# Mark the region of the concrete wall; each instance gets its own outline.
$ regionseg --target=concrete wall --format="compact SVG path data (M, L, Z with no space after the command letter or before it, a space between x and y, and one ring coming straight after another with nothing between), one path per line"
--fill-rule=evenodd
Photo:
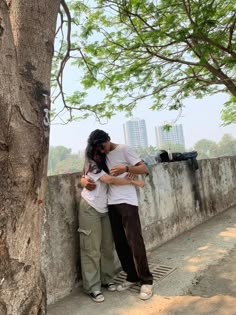
M145 188L138 190L140 209L140 214L145 242L148 250L165 242L190 229L220 212L236 204L235 196L236 188L236 156L199 161L199 170L194 172L188 162L181 162L167 163L151 166L149 176L145 177ZM53 303L69 293L77 285L80 278L79 261L79 243L77 230L78 226L77 216L81 189L79 185L80 174L71 174L69 175L53 176L48 178L47 200L46 205L43 228L42 251L42 268L46 278L48 294L48 302Z
M144 189L139 191L140 214L143 230L143 235L148 249L153 248L169 240L201 223L209 218L230 207L236 203L236 157L219 158L199 161L199 170L194 172L188 162L184 162L166 163L161 165L153 166L149 175L146 179L146 184Z
M79 236L77 232L78 226L78 208L81 190L78 186L80 179L80 174L65 174L67 175L53 176L48 177L47 195L45 211L43 220L42 243L42 269L46 279L48 302L50 304L55 302L70 293L73 288L75 288L80 277L79 250Z

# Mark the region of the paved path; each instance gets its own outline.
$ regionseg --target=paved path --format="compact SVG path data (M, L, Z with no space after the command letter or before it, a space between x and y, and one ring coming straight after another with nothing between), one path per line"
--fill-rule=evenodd
M142 301L138 299L137 293L127 292L104 292L106 302L97 304L92 301L78 289L69 296L55 304L50 306L48 311L48 315L89 315L93 314L110 315L236 315L236 218L236 206L226 211L203 224L180 236L158 248L149 254L149 262L156 263L176 267L176 270L163 280L156 282L154 296L148 301Z

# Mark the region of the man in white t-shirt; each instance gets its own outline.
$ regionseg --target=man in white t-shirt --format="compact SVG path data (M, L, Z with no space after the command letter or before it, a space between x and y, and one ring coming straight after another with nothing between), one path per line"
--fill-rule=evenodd
M110 185L108 192L108 207L112 230L117 253L123 269L127 274L127 280L117 287L118 292L128 289L138 282L142 283L139 297L144 300L150 299L153 293L153 277L149 270L145 247L143 239L138 209L138 201L135 187L131 185L120 186ZM110 175L124 177L129 173L135 175L142 174L146 174L148 171L145 165L129 146L121 144L112 143L108 134L102 130L96 129L91 134L95 140L96 150L102 154L106 154L106 159L107 165L110 171ZM97 185L88 179L84 178L80 182L89 190L93 190Z

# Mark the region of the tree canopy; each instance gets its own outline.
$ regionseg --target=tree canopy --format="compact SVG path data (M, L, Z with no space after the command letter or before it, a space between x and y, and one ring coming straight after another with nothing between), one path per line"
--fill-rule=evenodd
M72 107L78 108L82 111L89 110L96 113L102 117L111 117L116 111L125 111L130 113L140 100L148 98L151 110L159 110L165 108L172 110L181 110L184 99L190 96L201 98L206 95L224 92L229 94L229 99L225 106L222 117L225 124L236 123L236 82L235 78L236 62L236 42L235 38L236 18L236 0L208 0L204 1L182 0L96 0L92 1L72 1L69 6L71 15L66 14L69 25L69 34L73 34L70 41L66 46L62 44L61 52L58 58L63 58L63 65L71 58L73 64L79 68L83 88L67 98ZM87 94L94 87L104 92L104 99L92 103L88 101Z

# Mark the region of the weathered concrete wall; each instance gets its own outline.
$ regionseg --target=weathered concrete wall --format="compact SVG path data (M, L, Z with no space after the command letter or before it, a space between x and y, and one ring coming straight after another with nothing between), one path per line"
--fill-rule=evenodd
M188 162L181 162L169 163L153 166L148 177L146 177L146 184L144 189L139 190L140 215L143 229L143 235L148 249L152 248L157 246L192 228L197 225L220 212L230 207L236 203L236 157L224 157L199 161L199 170L194 171Z
M43 225L42 242L42 269L46 279L48 302L50 304L55 302L70 293L73 288L75 288L80 277L79 250L79 236L77 232L78 226L78 208L81 190L78 186L80 179L80 174L65 174L67 175L54 176L48 177L47 196Z
M150 174L145 179L145 188L138 190L140 209L140 214L145 242L148 249L155 247L188 230L224 210L236 204L236 156L199 161L199 169L195 173L187 162L180 162L160 164L150 167ZM42 252L42 268L46 278L48 294L48 302L53 303L69 293L78 283L80 278L79 261L79 243L77 230L78 226L77 217L81 189L79 185L80 174L72 174L68 175L48 177L48 187L43 229Z

